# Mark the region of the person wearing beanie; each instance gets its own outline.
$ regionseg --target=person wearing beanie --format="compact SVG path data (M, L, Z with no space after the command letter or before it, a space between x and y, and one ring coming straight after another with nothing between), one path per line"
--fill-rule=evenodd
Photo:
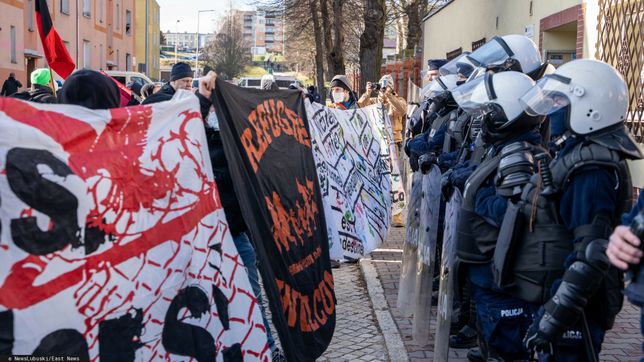
M274 91L279 90L279 88L277 84L273 75L272 74L268 74L262 76L260 84L260 89L265 90L269 90Z
M350 83L346 75L337 75L332 78L330 88L332 103L330 107L334 108L343 109L354 109L358 108L357 102L357 98L355 94L351 88Z
M39 103L57 103L57 100L50 86L51 78L51 72L46 68L40 68L33 71L30 76L31 88L23 92L15 93L12 97Z
M161 89L157 92L144 100L143 105L166 101L171 99L177 91L181 89L191 91L192 89L193 71L188 63L180 62L175 64L172 68L170 82L163 85Z
M97 71L87 69L83 69L73 73L66 81L60 95L59 103L77 105L96 110L119 108L121 98L119 89L113 80Z

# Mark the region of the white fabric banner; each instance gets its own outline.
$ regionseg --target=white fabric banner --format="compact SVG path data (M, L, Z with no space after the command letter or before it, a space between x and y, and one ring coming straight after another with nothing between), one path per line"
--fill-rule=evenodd
M332 109L307 101L306 105L313 143L313 149L323 198L331 252L331 258L341 260L358 258L368 254L386 240L392 215L403 211L405 200L403 188L398 169L397 154L391 131L391 122L381 107L376 105L356 110L344 110Z
M0 289L0 354L76 356L94 361L208 360L270 360L262 318L244 268L231 237L213 177L197 98L184 91L171 101L153 105L98 111L67 105L41 105L0 97L0 194L1 198Z

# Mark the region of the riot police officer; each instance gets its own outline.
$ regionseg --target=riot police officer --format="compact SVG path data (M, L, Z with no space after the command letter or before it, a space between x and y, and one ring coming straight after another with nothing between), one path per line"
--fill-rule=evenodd
M632 187L626 159L638 159L643 156L623 124L628 108L628 88L619 73L608 64L593 60L583 59L564 64L554 73L543 78L520 100L528 114L545 115L565 108L565 141L550 166L554 186L560 200L559 213L563 223L572 236L567 240L574 250L568 256L561 282L554 284L551 298L541 308L524 340L526 347L541 352L540 360L572 361L597 359L606 330L610 329L622 305L623 280L619 271L611 267L606 252L609 236L622 214L630 209Z
M532 153L542 152L539 128L544 120L543 116L531 116L525 113L518 102L520 96L533 87L534 81L524 73L508 71L495 74L490 72L455 89L452 93L459 106L474 116L482 116L482 136L489 149L487 157L470 176L466 183L461 212L457 223L456 252L462 269L467 275L470 285L470 292L476 306L481 351L484 359L491 361L509 361L528 358L528 353L521 343L522 337L530 324L533 306L495 287L491 267L491 261L508 200L517 196L517 180L527 183L526 174L531 172L532 168L514 160L524 161L531 158ZM511 164L507 169L504 164Z

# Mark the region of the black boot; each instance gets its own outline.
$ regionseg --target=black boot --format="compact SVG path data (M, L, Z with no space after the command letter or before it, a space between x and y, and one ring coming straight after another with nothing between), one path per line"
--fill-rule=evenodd
M473 362L486 362L483 357L479 348L473 348L468 351L467 356L468 361Z
M455 335L450 336L449 343L450 348L471 348L476 346L478 341L477 340L477 333L475 329L470 327L466 325Z

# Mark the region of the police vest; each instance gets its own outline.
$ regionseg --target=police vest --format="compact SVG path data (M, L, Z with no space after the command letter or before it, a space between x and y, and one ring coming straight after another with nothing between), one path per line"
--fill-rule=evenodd
M483 264L491 261L494 248L499 233L499 229L488 222L474 212L476 195L483 185L496 171L498 167L501 155L490 158L481 163L468 179L465 186L462 205L457 222L455 240L455 245L457 258L462 262L468 263Z
M563 157L554 161L551 167L555 184L560 191L573 175L581 169L590 166L599 166L615 170L619 183L619 195L613 215L597 215L591 224L581 226L574 230L574 238L583 240L574 245L577 260L584 260L587 244L596 239L608 240L613 228L618 224L622 214L629 211L632 203L632 186L630 173L623 154L617 151L592 142L582 143L576 146L574 150ZM622 308L623 300L623 272L611 266L602 281L600 288L589 301L586 308L589 314L594 315L602 328L607 330L612 328L616 316Z

